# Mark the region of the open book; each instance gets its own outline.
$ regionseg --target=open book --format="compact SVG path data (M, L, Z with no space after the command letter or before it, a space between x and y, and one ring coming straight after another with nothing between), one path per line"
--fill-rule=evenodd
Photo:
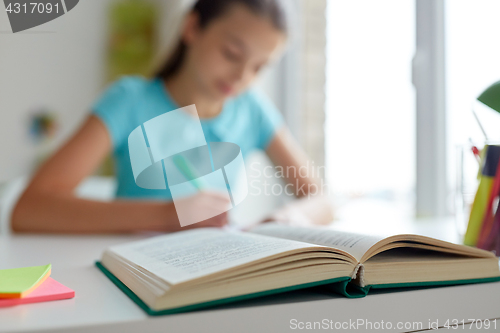
M349 297L365 296L370 288L383 288L426 285L445 285L496 281L500 280L499 259L491 252L417 235L398 235L385 238L337 231L324 227L294 227L272 224L265 224L254 228L251 232L230 231L212 228L194 229L160 236L108 248L97 265L110 279L151 315L173 313L192 310L207 306L296 289L320 285Z

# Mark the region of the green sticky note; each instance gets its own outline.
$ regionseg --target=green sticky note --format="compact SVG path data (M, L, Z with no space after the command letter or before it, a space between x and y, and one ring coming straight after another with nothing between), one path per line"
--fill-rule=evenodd
M0 298L20 298L24 297L34 290L46 279L50 276L51 268L51 264L46 265L0 270Z

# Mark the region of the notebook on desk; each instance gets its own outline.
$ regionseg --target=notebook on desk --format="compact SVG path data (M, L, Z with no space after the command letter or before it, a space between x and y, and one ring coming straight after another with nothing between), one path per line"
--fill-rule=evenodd
M399 235L386 238L338 231L320 227L305 228L269 224L255 227L251 232L240 232L209 228L189 230L111 247L104 252L100 262L95 263L117 286L150 315L158 315L190 311L235 301L315 286L323 286L329 290L352 298L366 296L371 288L392 288L418 286L433 286L500 281L498 259L491 252L417 235Z

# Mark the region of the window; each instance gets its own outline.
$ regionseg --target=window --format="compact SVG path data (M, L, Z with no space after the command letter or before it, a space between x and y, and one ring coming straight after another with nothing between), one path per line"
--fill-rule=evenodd
M387 0L379 1L365 0L347 1L333 0L327 2L327 59L326 157L327 175L337 202L341 204L340 218L355 218L356 213L366 217L367 209L359 209L359 205L376 209L368 214L387 214L391 212L408 216L413 215L413 204L415 177L415 106L414 89L411 82L411 63L415 50L415 4L413 0Z
M475 144L482 145L484 137L471 112L472 108L479 111L487 107L474 100L491 84L500 80L500 20L497 19L500 12L500 1L496 0L449 0L445 2L446 18L446 74L448 120L449 156L451 168L455 166L454 159L455 145L467 143L470 137ZM500 136L490 130L489 136L499 140ZM450 170L450 175L454 175L454 170ZM454 178L450 177L450 181L454 182Z

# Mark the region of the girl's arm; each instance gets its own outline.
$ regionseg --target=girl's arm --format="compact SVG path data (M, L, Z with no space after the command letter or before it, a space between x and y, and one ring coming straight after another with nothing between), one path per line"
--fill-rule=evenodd
M280 220L297 224L327 224L331 222L333 218L333 214L331 205L328 194L323 186L319 176L318 168L313 168L312 160L307 164L307 157L285 126L279 129L266 150L267 154L275 165L282 167L287 181L293 187L295 196L299 198L279 209L272 214L266 221L275 220Z
M36 173L14 209L12 216L12 229L17 232L105 233L128 232L143 230L166 231L176 231L181 229L174 206L172 202L124 201L102 202L77 198L74 194L75 189L81 181L95 170L111 149L111 141L107 130L102 122L96 116L91 115L76 134L51 158ZM223 214L211 219L186 227L221 226L227 222L227 217ZM214 205L224 204L218 202Z

